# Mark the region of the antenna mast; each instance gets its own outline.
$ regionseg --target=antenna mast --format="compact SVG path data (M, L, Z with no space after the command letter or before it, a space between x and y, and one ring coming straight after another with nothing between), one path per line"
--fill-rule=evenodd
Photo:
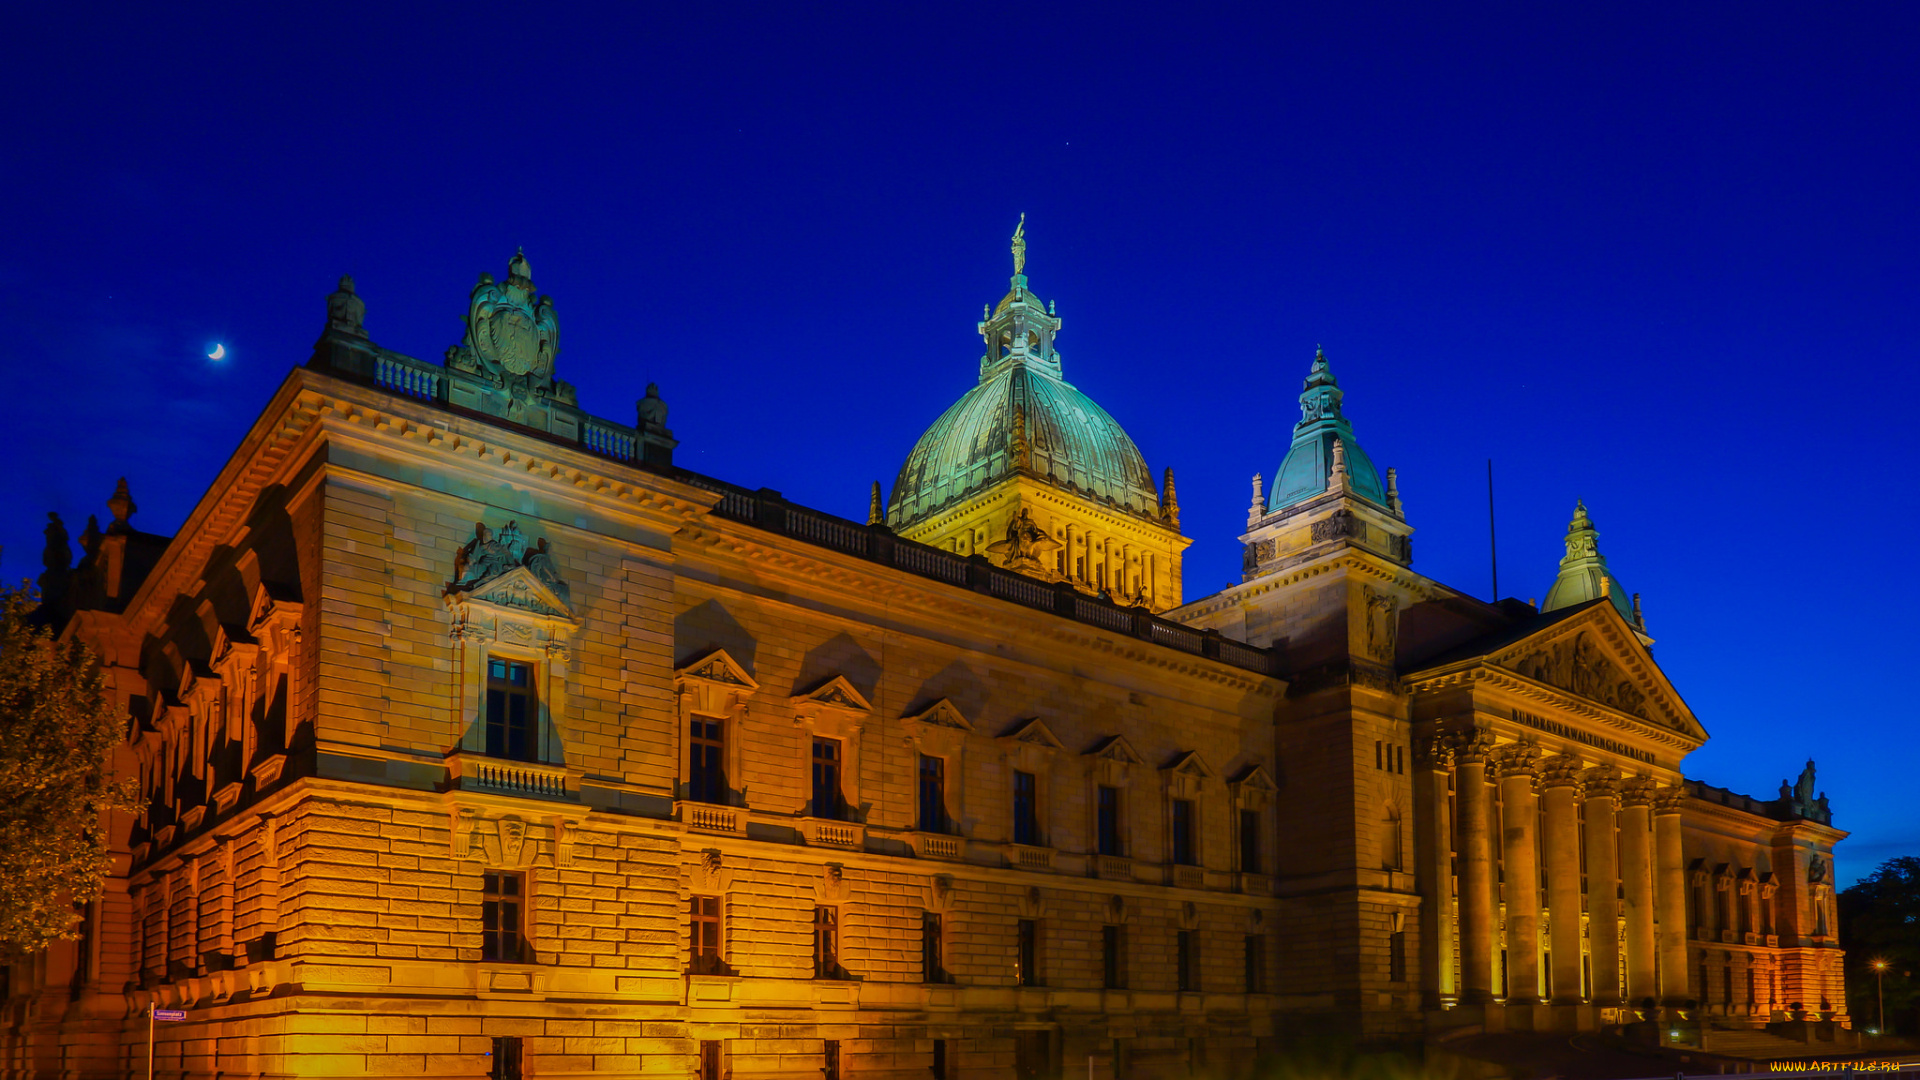
M1492 461L1490 457L1487 461L1487 475L1489 518L1489 533L1493 602L1499 603L1497 547L1497 533L1495 527L1495 511Z

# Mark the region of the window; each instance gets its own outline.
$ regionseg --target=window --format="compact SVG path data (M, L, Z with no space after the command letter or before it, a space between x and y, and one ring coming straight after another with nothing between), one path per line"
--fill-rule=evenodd
M522 1073L522 1038L517 1036L495 1036L491 1040L489 1080L520 1080Z
M1103 988L1108 989L1123 989L1125 985L1124 958L1124 928L1116 925L1102 926L1102 946Z
M929 983L943 983L949 981L944 965L943 955L942 916L936 912L927 911L922 914L921 940L922 950L923 981Z
M823 1040L823 1080L840 1080L841 1075L840 1064L840 1045L838 1040Z
M1196 989L1195 968L1196 964L1194 932L1189 930L1176 931L1176 989L1183 992Z
M1245 992L1251 994L1266 993L1266 937L1260 934L1250 934L1244 938L1244 980Z
M1015 844L1036 845L1041 844L1038 814L1038 803L1037 781L1033 773L1015 770L1013 774L1013 831Z
M482 917L482 960L521 963L524 949L523 928L524 876L518 872L488 871L483 874Z
M919 758L918 787L919 830L928 833L944 833L948 831L948 823L945 800L945 759L922 754Z
M1239 826L1240 868L1243 873L1262 873L1260 824L1260 811L1252 809L1241 809L1238 814Z
M1389 971L1388 976L1390 982L1405 982L1407 978L1406 947L1406 935L1404 930L1391 931L1389 938ZM1551 960L1548 960L1549 980Z
M490 757L526 761L533 760L535 753L534 723L537 714L531 665L498 659L489 659L486 697L485 754Z
M1041 986L1038 964L1039 956L1039 928L1036 920L1020 919L1017 928L1016 967L1016 983L1021 986Z
M1121 793L1119 788L1103 785L1098 788L1097 807L1098 854L1119 857L1125 854L1122 838L1121 815Z
M687 799L697 802L724 804L728 800L724 761L724 721L717 719L696 716L690 719Z
M689 899L689 971L698 974L723 974L721 904L720 897L692 895Z
M933 1040L931 1071L933 1080L949 1080L949 1062L947 1040L943 1039Z
M1171 832L1173 863L1180 865L1196 865L1194 846L1194 805L1191 800L1175 799L1171 801Z
M829 979L845 978L845 974L837 961L837 942L838 938L837 909L833 907L821 906L815 908L813 924L814 950L814 974L816 978Z
M836 739L814 738L812 745L812 797L810 811L814 818L837 820L843 818L844 806L841 783L841 743Z
M721 1062L721 1042L717 1040L704 1040L699 1045L699 1055L697 1080L723 1080Z

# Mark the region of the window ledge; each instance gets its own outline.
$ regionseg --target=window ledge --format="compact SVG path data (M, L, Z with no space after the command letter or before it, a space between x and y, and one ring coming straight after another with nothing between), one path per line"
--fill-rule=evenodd
M865 826L859 823L833 819L808 817L801 820L799 830L808 846L814 846L859 851L865 848Z
M964 861L967 849L966 837L935 833L915 832L906 834L907 842L916 857L949 861Z
M1055 851L1049 847L1012 843L1004 845L1004 856L1008 867L1016 869L1044 872L1053 872Z
M562 765L494 758L476 753L457 751L446 757L450 785L458 790L534 798L577 801L579 773Z
M674 818L690 830L736 836L745 836L748 814L745 808L702 802L681 800L674 803Z

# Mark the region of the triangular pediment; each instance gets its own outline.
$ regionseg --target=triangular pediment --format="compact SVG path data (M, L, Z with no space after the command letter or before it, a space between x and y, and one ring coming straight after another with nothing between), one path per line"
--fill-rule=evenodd
M1162 771L1205 779L1213 779L1216 775L1197 751L1188 751L1179 755L1167 765L1163 767Z
M1063 749L1063 746L1044 721L1036 717L1019 724L999 738L1004 742L1034 745L1056 750Z
M872 713L872 707L864 697L844 676L835 675L810 692L793 697L791 701L795 706L806 705L823 706L861 713Z
M1231 783L1236 789L1269 793L1277 791L1277 786L1263 765L1253 765L1243 770Z
M734 658L724 649L716 649L675 671L676 682L691 679L752 692L758 690L758 684Z
M1086 755L1097 760L1112 761L1129 765L1143 765L1143 760L1124 735L1114 735L1098 745Z
M449 603L478 603L518 612L525 612L544 617L572 621L573 617L569 602L527 567L521 566L508 571L468 591L450 594Z
M1540 632L1505 645L1485 655L1484 662L1572 696L1701 741L1708 735L1612 602L1598 600L1572 616L1554 622Z
M920 713L903 717L903 722L917 723L933 727L943 727L971 733L975 728L947 698L941 698Z

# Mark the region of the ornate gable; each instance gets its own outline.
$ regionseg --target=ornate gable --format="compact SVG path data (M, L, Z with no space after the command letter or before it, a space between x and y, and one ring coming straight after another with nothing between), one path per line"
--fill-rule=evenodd
M790 699L796 710L802 710L809 706L862 714L870 714L873 708L864 697L844 676L835 675L815 689L802 695L797 695Z
M1064 748L1041 718L1033 718L1016 726L996 740L1003 747L1007 761L1016 769L1034 773L1044 772L1053 754Z
M1485 657L1487 663L1594 704L1700 740L1707 738L1705 731L1634 634L1633 629L1610 603L1595 603L1586 610Z
M998 739L1002 742L1031 745L1053 750L1063 749L1063 745L1042 720L1036 717L1017 725Z
M1085 755L1089 762L1089 769L1096 783L1122 787L1130 781L1132 769L1143 766L1143 760L1124 735L1113 735Z
M1248 809L1264 809L1277 790L1277 786L1263 765L1253 765L1242 771L1237 778L1229 783L1229 791L1238 806Z
M683 715L688 712L711 716L729 716L741 708L760 687L724 649L715 650L676 670L674 680L676 692L683 706Z
M1160 770L1166 777L1170 795L1179 798L1195 798L1204 792L1218 776L1196 751L1189 751L1179 755Z
M970 733L974 730L973 726L947 698L941 698L920 713L903 717L903 724L914 725L930 728L948 728Z

